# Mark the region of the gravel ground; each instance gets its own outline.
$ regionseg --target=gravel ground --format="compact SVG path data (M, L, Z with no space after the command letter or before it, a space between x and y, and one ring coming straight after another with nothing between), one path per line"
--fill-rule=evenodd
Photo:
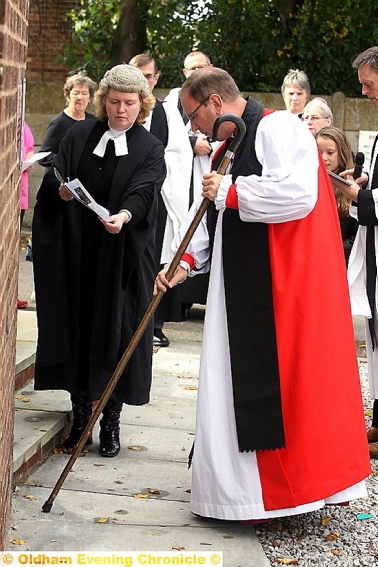
M365 500L356 500L346 507L328 506L316 512L305 514L256 527L256 532L267 556L272 566L281 565L297 565L301 567L351 567L378 566L378 525L377 521L378 511L378 462L372 461L373 472L367 481L369 497ZM369 393L366 358L360 358L359 362L361 382L364 401L367 426L370 425L372 404ZM345 444L345 450L349 449L346 438L339 441Z

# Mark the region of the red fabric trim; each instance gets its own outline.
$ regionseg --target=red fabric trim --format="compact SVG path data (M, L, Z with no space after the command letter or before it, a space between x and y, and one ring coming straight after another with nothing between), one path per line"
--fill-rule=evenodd
M232 184L229 189L226 199L226 207L229 208L238 210L238 197L235 184Z
M319 500L336 493L366 478L371 471L367 442L349 296L339 222L332 186L321 158L318 174L319 191L317 204L309 215L301 220L268 225L269 239L281 391L286 444L285 449L257 452L257 457L265 508L271 510L292 507Z
M211 172L214 169L213 164L216 159L224 150L226 143L227 140L225 140L216 150L212 156L211 161Z
M186 262L189 264L190 270L194 270L193 269L195 266L195 261L193 257L188 253L184 253L181 258L181 260Z
M265 108L264 109L263 113L262 118L276 111L277 110Z

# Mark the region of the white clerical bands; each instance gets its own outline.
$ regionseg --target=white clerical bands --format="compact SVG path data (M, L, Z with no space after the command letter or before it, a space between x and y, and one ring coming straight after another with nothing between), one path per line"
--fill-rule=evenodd
M115 147L115 152L116 156L128 155L128 149L126 135L126 130L119 131L115 130L109 126L109 130L104 133L101 138L93 152L96 155L100 157L104 157L108 141L113 139Z

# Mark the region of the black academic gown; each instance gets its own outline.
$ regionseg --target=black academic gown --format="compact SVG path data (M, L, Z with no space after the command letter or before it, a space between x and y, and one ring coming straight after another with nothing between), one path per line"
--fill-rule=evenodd
M109 170L108 192L105 196L103 182L97 200L115 215L122 208L130 210L133 219L116 235L108 233L93 213L74 200L69 202L61 200L58 193L59 186L52 169L46 174L38 194L33 221L33 249L38 328L35 381L36 389L63 389L75 394L80 382L80 353L82 347L88 350L88 387L93 401L100 397L119 360L141 320L151 300L155 273L154 254L154 239L157 210L157 196L165 176L164 151L162 145L141 126L135 125L127 132L128 155L115 158L113 142L109 142L104 159L93 155L92 151L107 128L107 123L99 121L83 121L74 126L63 140L53 164L70 179L75 179L86 164L91 173L88 178L95 178L98 164L98 177L105 181L101 168L106 166L108 152L113 152L114 173ZM139 405L148 403L152 369L152 326L150 325L136 348L115 389L116 399L128 404ZM82 326L87 314L91 316L91 325ZM91 232L90 224L97 220L96 229ZM80 333L87 334L84 346Z

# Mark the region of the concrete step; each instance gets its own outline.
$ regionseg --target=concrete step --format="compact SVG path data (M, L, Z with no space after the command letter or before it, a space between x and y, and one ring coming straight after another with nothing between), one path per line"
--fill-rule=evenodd
M18 312L18 321L16 351L15 402L13 462L13 482L16 483L32 471L49 453L62 437L66 434L70 418L71 406L68 393L61 391L35 392L33 386L37 331L36 322L36 313L32 310L23 310Z

